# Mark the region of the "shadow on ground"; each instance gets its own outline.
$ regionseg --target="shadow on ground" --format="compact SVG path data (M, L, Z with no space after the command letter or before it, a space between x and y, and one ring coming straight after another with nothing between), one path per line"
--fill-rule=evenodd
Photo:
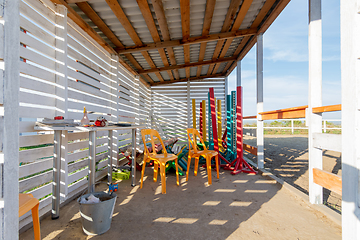
M264 148L265 154L265 167L272 173L308 195L308 139L307 135L265 135L265 144ZM336 152L324 150L323 153L323 169L326 171L341 175L341 154ZM324 204L339 212L341 211L341 196L324 188L323 195ZM253 146L256 146L256 138L246 136L244 142ZM256 162L256 157L246 152L245 156Z
M110 230L102 235L98 236L87 236L83 233L79 211L79 207L75 200L60 209L60 219L52 220L48 217L41 221L41 234L44 239L179 239L308 239L320 239L325 236L329 239L341 239L341 228L333 226L324 216L312 210L303 203L297 200L273 180L269 180L259 175L253 175L241 174L233 176L227 171L221 171L220 179L216 179L216 171L212 174L213 184L208 186L206 171L202 168L197 177L189 176L188 183L182 176L180 186L176 186L175 173L167 173L167 194L161 194L161 184L152 182L151 168L147 168L147 177L142 190L138 186L130 187L131 180L125 180L119 183L119 190ZM20 239L33 239L32 228L20 235ZM97 185L97 191L106 189L106 184ZM136 178L139 179L139 171Z

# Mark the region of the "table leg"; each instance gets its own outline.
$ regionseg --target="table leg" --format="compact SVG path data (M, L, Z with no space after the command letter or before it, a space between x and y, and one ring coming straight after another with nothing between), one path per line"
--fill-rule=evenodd
M132 182L131 186L133 186L133 188L136 184L136 129L132 129L132 160L132 164L131 168L132 172Z
M88 187L88 193L94 192L95 190L95 174L96 168L95 170L96 156L96 131L90 131L89 134L89 168Z
M61 161L61 130L55 130L54 133L54 149L53 170L53 181L52 190L53 194L52 199L52 209L51 218L54 219L58 219L59 217L60 196L60 181Z
M113 149L113 130L109 130L108 133L108 183L111 184L112 182L112 165Z

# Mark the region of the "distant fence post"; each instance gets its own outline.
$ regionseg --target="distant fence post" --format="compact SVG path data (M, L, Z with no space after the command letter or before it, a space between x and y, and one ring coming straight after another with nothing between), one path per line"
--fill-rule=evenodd
M324 123L323 129L324 127L324 132L325 134L327 130L326 121L325 119L324 121L323 125Z
M291 120L291 129L293 135L294 133L294 122L292 118Z

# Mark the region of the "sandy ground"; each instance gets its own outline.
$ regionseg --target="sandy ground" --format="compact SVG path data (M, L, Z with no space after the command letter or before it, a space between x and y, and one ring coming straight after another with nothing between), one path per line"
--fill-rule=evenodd
M307 135L265 135L265 144L264 148L265 152L265 168L275 175L307 194L309 189L308 184L308 140ZM323 168L324 170L341 176L341 153L332 151L323 151ZM341 209L341 196L324 188L324 204L339 212ZM244 142L249 145L256 146L256 138L249 136L244 136ZM256 161L256 159L253 155L245 153L245 156L252 160Z
M60 209L60 219L51 221L50 216L41 221L41 231L42 239L147 239L271 239L341 239L341 228L329 220L325 216L309 207L307 203L293 195L279 184L260 175L253 175L241 174L233 176L227 171L221 170L220 179L216 179L216 172L212 171L213 184L209 187L205 170L201 167L198 176L193 176L193 168L187 183L184 177L180 177L180 186L176 185L175 173L167 173L167 194L161 194L161 184L152 182L152 168L147 168L147 178L142 189L130 186L131 180L125 180L119 183L119 190L110 230L102 235L93 237L83 234L78 204L75 200ZM20 235L20 239L33 239L33 230L29 230ZM97 185L97 190L105 190L106 184ZM139 180L139 171L136 178Z

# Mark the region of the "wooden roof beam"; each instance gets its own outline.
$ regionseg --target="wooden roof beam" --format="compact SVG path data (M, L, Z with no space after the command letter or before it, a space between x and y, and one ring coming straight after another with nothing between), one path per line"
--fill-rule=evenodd
M157 20L159 25L162 36L164 41L169 41L171 40L169 31L165 15L164 9L162 4L162 0L152 0L152 3L156 17ZM174 52L172 47L166 47L168 55L171 65L177 65ZM178 70L174 70L174 77L177 79L181 78L180 77Z
M160 68L154 68L146 70L139 70L138 73L141 74L146 74L159 72L164 71L179 69L194 67L212 64L218 63L229 62L236 60L236 57L232 57L228 58L224 58L215 60L203 61L194 63L190 63L179 65L172 66Z
M107 51L111 54L117 54L115 50L107 43L105 41L101 36L96 33L94 29L89 26L75 11L75 10L71 8L68 4L68 3L63 0L51 0L53 3L63 5L67 8L68 12L67 11L67 16L71 19L83 30L101 46ZM132 74L137 75L137 72L133 69L125 62L119 57L119 60L122 65L129 70ZM140 78L141 81L147 86L149 86L149 82L148 84L144 79Z
M283 0L280 2L278 4L263 24L264 25L260 27L261 21L262 23L265 17L273 6L276 1L277 0L269 0L264 3L264 4L251 26L251 28L260 28L259 32L265 32L265 31L271 24L281 12L283 10L290 0ZM243 39L238 46L233 56L238 56L237 60L241 60L247 53L257 41L255 37L251 39L251 37L247 36L243 38ZM236 67L236 62L232 63L228 63L222 72L227 74L226 75L230 74L232 70Z
M254 0L244 0L242 4L238 14L236 18L232 27L231 31L237 31L240 27L253 1ZM226 54L233 41L234 38L230 38L228 39L227 39L221 51L219 58L221 58L225 57ZM213 74L214 72L215 74L220 66L220 64L216 64L213 70Z
M152 37L154 41L154 43L161 42L161 40L156 26L153 17L149 6L147 0L137 0L138 5L141 11L148 28ZM165 67L169 67L169 63L164 49L158 49L159 54ZM167 72L171 80L174 80L173 74L172 74L171 70L167 71Z
M229 7L221 32L228 32L231 25L232 24L235 17L237 11L242 1L240 0L232 0ZM217 59L219 55L225 40L222 40L218 41L213 54L212 60L213 60ZM209 67L207 74L208 75L210 75L211 74L213 70L214 64L211 64Z
M143 45L143 44L137 33L133 27L130 22L119 3L117 0L106 0L107 3L119 21L125 29L133 41L134 41L135 45L139 45L139 46ZM145 51L141 53L145 59L152 69L156 67L148 52ZM156 73L156 75L160 81L164 81L160 73Z
M207 0L203 26L202 35L203 36L205 36L209 34L212 20L215 7L216 3L216 0ZM200 44L200 50L198 62L199 60L199 62L204 60L204 58L206 50L207 42L204 42ZM202 66L198 66L196 75L198 78L201 74Z
M215 81L211 79L207 79L207 78L217 78L224 77L223 74L214 74L212 75L205 75L197 77L184 78L177 80L169 81L159 82L155 82L150 85L153 86L157 86L162 85L175 83L180 82L194 81L201 80L198 82L204 81L203 79L206 79L205 81Z
M183 39L186 40L190 37L190 0L180 0L181 19L182 27L182 31ZM184 54L184 58L185 64L189 64L190 62L190 46L188 45L184 45L183 48ZM188 67L185 68L186 76L188 79L190 76L190 68Z
M193 44L201 43L205 43L213 41L223 40L231 38L241 37L255 35L257 34L257 28L249 28L251 29L240 30L232 32L227 32L215 34L192 37L186 39L177 40L173 40L141 45L143 46L137 46L125 47L124 49L118 48L114 49L120 54L124 54L137 52L155 50L163 48L175 47Z
M120 41L117 37L106 24L98 15L93 9L88 2L82 2L80 3L76 3L76 4L89 18L99 29L116 47L120 48L124 48L123 44ZM143 69L138 63L134 57L130 54L125 54L125 58L126 56L130 62L135 66L137 70L141 70ZM128 64L119 57L119 60L121 64L125 66L130 72L135 72L133 73L137 74ZM146 76L144 76L149 82L153 82L153 81L150 77ZM142 79L140 79L144 82L147 82Z

